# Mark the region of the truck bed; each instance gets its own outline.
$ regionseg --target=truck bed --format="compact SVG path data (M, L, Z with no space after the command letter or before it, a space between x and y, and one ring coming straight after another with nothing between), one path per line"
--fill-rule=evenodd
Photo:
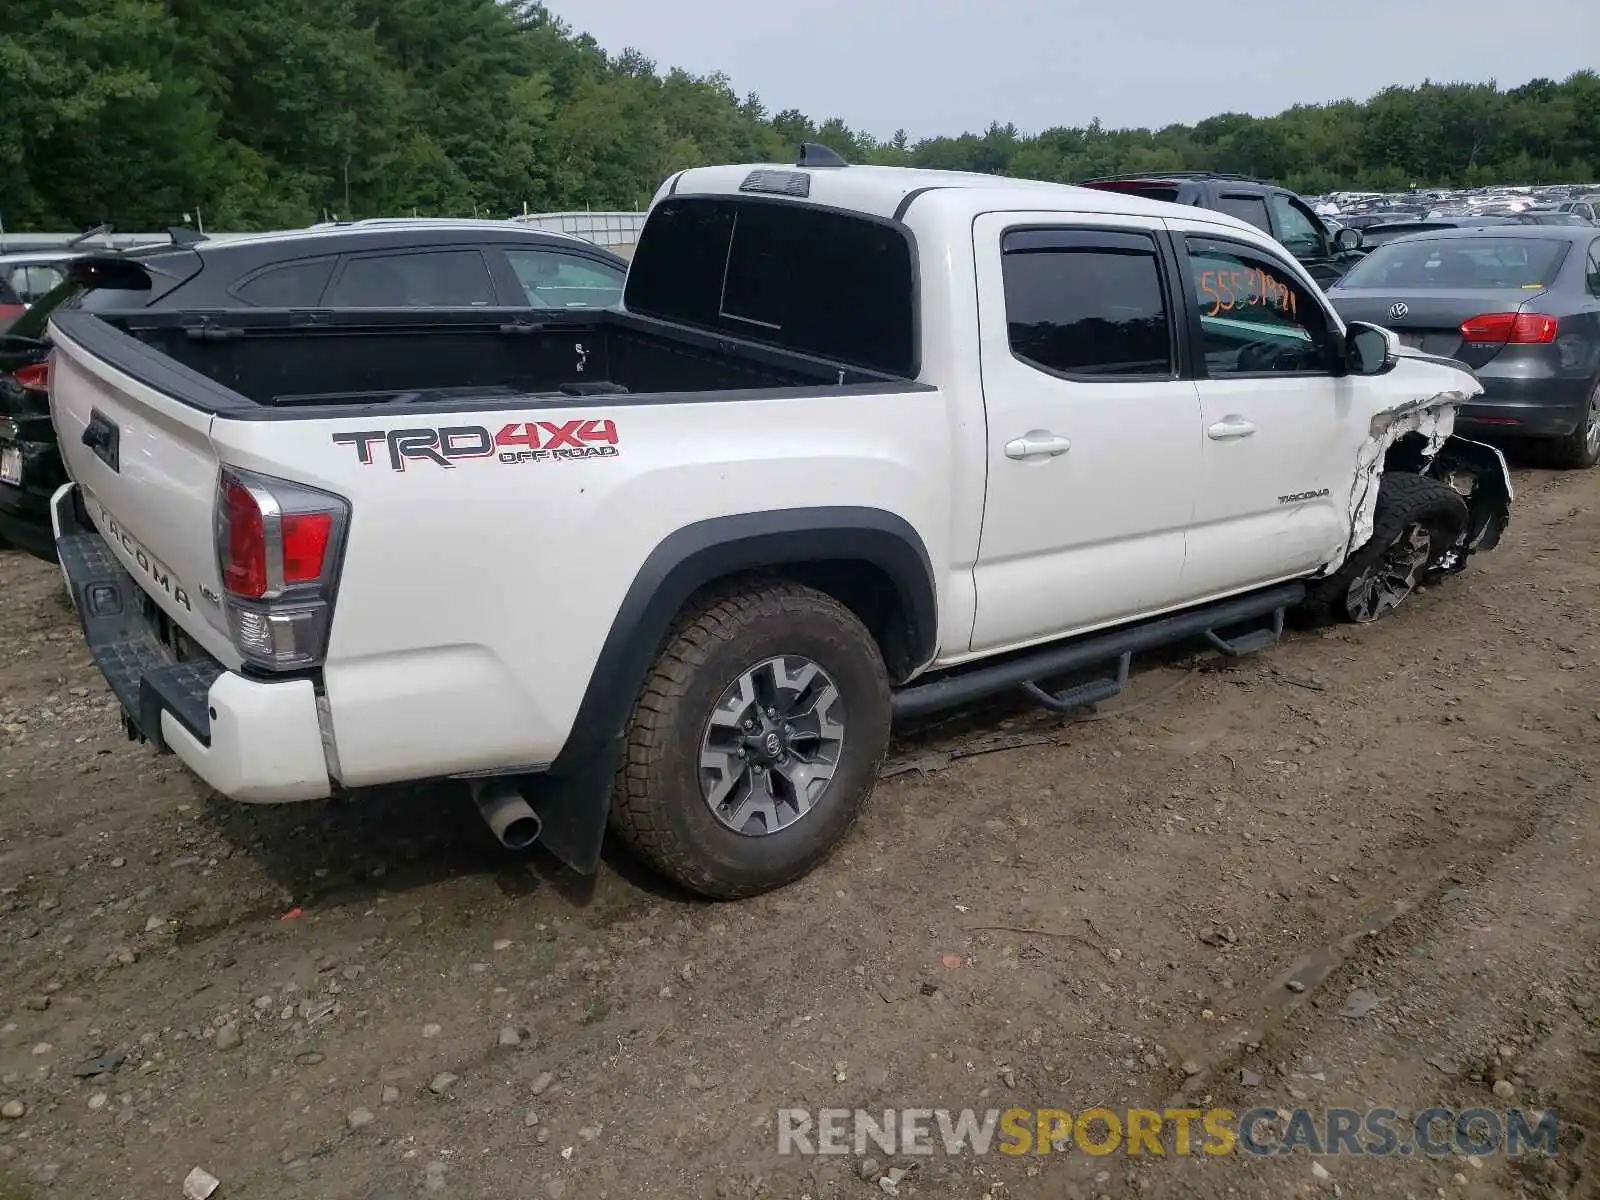
M659 394L830 388L901 381L863 370L618 312L530 316L528 309L474 309L459 310L290 311L260 309L199 314L179 312L60 313L55 321L67 336L134 377L203 410L240 415L249 408L312 410L360 405L481 403L503 397Z

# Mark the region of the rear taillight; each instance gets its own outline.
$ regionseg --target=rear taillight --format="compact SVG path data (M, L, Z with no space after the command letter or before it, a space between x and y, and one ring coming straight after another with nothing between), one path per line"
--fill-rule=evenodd
M1540 314L1512 312L1482 314L1470 318L1461 324L1460 331L1463 341L1476 344L1549 344L1555 341L1558 328L1557 318Z
M26 306L19 304L8 304L0 303L0 321L9 322L19 318L27 311Z
M49 376L49 361L45 361L17 368L12 374L16 383L26 390L43 393L48 392Z
M329 512L320 512L286 515L283 519L283 576L286 583L308 582L320 579L333 526L333 515Z
M216 507L216 544L230 630L236 647L247 661L268 669L285 670L317 665L325 655L338 567L349 518L349 506L343 498L303 485L225 467L219 477Z

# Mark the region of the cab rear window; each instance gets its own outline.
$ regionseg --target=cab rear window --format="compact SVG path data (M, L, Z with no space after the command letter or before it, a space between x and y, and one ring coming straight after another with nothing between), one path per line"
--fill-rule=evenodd
M629 311L898 377L913 378L918 372L914 259L909 233L895 224L794 202L724 197L674 197L654 208L640 237L627 278L623 304Z

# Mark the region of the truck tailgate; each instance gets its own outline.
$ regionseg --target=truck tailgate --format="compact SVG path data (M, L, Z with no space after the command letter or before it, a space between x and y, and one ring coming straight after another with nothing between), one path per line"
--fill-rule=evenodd
M214 512L219 464L210 436L211 415L188 406L96 358L54 326L51 407L68 473L77 484L91 520L126 568L175 623L216 659L235 668L241 660L227 633L214 536Z

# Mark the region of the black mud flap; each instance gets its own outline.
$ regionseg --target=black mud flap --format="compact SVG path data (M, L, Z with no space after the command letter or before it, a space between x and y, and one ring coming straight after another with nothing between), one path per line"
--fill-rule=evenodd
M621 751L620 739L590 757L589 766L568 773L535 775L518 779L519 790L542 823L538 844L568 867L581 874L592 874L598 869L609 819L611 795Z

